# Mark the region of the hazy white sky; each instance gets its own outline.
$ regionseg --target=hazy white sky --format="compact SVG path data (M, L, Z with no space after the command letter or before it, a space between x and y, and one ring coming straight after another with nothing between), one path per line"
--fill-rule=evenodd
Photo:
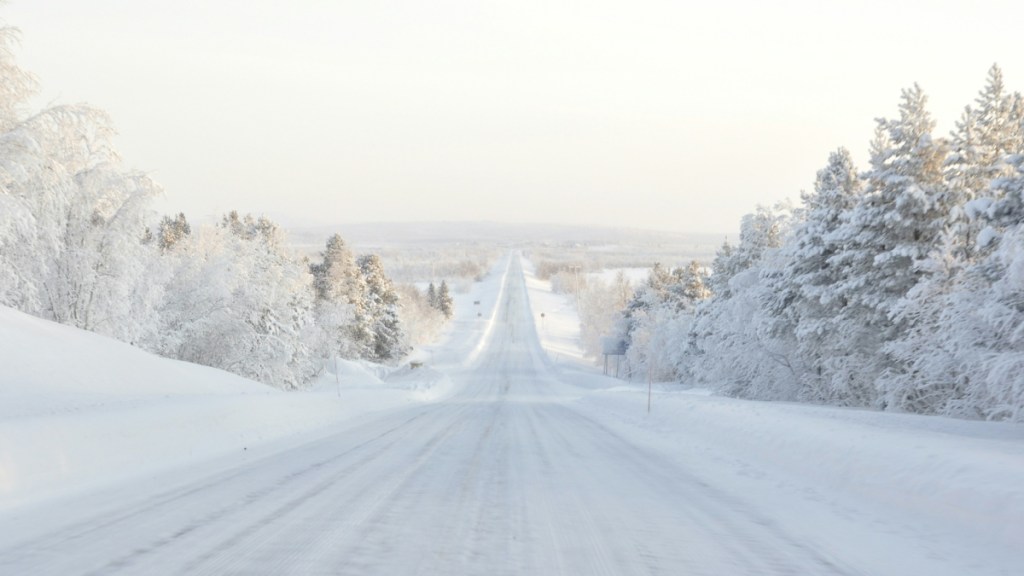
M730 232L754 205L799 197L835 147L845 145L863 165L876 116L895 116L900 89L918 81L931 98L932 111L944 133L982 86L988 66L998 61L1012 90L1024 89L1024 52L1020 45L1024 1L932 0L687 2L682 0L563 1L232 0L11 0L0 8L2 20L23 30L18 62L40 78L44 92L38 104L86 101L110 112L120 132L118 147L129 166L150 172L166 191L160 210L186 212L193 220L232 209L268 214L288 224L366 221L485 220L618 225L686 231Z

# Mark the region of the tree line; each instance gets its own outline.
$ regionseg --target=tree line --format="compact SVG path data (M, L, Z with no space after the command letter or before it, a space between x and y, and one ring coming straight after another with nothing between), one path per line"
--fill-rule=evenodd
M760 207L742 219L738 245L723 244L709 270L696 264L678 271L656 268L619 315L616 333L629 343L628 356L633 369L650 377L695 382L737 397L808 402L970 418L1024 420L1024 105L1020 94L1007 91L999 67L991 67L984 87L947 136L936 135L924 92L916 85L902 92L898 117L878 119L867 170L857 170L847 149L835 150L817 176L813 191L801 195L801 206Z

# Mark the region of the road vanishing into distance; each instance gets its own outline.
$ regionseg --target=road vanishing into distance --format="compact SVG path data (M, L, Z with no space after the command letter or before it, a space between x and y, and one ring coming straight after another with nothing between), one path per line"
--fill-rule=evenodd
M445 399L360 418L344 431L224 469L175 480L173 488L126 490L97 501L38 511L46 528L6 538L0 546L0 574L15 575L334 575L477 575L526 574L635 575L860 574L828 551L814 548L754 511L743 494L728 493L695 477L692 467L618 433L574 405L539 344L519 262L513 258L489 335L470 366L450 374L459 391Z

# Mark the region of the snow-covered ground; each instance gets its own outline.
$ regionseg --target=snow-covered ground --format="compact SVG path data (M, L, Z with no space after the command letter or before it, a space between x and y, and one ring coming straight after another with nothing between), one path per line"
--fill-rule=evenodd
M0 574L843 574L1019 574L1024 543L1024 426L733 400L657 384L648 415L646 386L603 377L581 356L572 303L549 291L513 258L504 262L458 304L458 315L443 343L417 352L423 367L399 369L382 380L364 367L345 363L340 393L328 374L314 392L281 394L223 373L154 358L114 342L5 311L0 312L0 348L3 352L0 463L4 499L0 504Z
M313 390L285 393L223 371L159 357L102 336L31 317L9 308L0 309L0 510L60 495L69 496L127 480L151 478L165 471L242 453L246 457L286 449L294 442L308 441L311 435L333 433L337 427L361 415L406 407L411 403L436 400L452 392L452 380L429 365L412 372L407 366L396 370L357 362L330 362ZM476 317L475 309L492 309L502 284L506 261L501 261L484 281L473 285L469 293L455 294L457 316L438 345L454 357L465 358L487 325L486 319ZM413 353L412 360L429 360L433 347Z
M593 361L585 358L581 347L579 331L579 317L571 297L551 292L551 282L538 279L534 273L535 268L531 262L525 260L522 265L525 282L528 290L532 313L537 332L542 341L550 359L555 365L568 364L580 367L591 365Z
M756 402L713 396L708 391L664 383L654 385L648 414L648 386L595 375L590 361L581 361L570 370L563 366L558 377L583 389L577 406L623 434L642 435L643 443L684 462L699 463L692 471L707 483L725 491L756 495L752 503L765 518L821 546L852 538L865 552L864 564L877 574L1015 574L1024 563L1024 426L1017 424L968 421L937 417L885 413L794 404ZM545 310L545 328L538 330L543 347L551 357L579 359L578 318L569 296L551 293L550 284L525 274L534 317ZM911 550L926 550L934 566L926 570Z

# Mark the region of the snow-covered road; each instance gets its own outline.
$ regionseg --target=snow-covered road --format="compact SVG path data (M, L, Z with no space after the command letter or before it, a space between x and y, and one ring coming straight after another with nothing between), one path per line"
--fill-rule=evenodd
M865 554L855 541L829 547L795 536L749 501L759 494L735 493L694 472L702 464L671 455L580 408L578 389L560 381L538 342L519 263L513 259L491 332L472 365L451 375L459 391L445 400L356 419L341 432L277 453L207 472L184 471L157 489L140 486L122 488L94 497L34 509L0 526L0 574L268 574L644 574L697 575L878 573L859 561ZM926 546L906 554L929 554ZM832 519L822 506L822 522Z

